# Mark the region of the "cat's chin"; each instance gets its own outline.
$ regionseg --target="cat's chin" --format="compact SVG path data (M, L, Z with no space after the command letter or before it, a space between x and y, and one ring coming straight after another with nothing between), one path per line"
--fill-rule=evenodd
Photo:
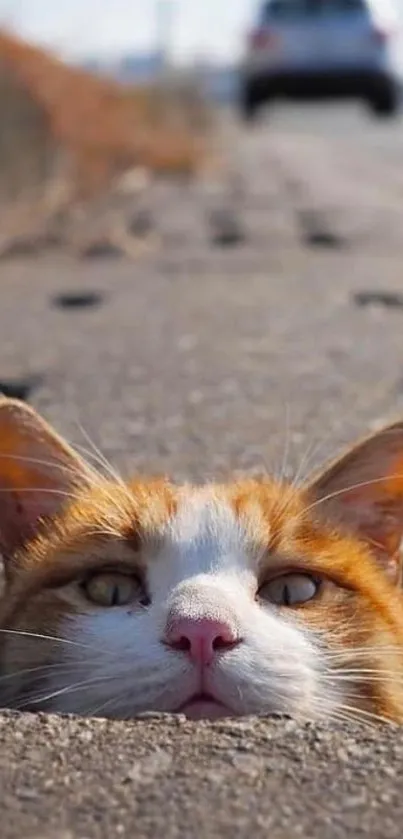
M213 698L208 696L196 696L184 703L177 711L185 716L190 720L211 720L234 716L234 714L229 708Z

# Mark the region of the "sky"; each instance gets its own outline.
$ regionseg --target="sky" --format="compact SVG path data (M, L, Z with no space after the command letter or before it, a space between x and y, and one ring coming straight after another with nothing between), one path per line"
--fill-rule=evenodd
M172 52L177 58L186 60L195 55L226 59L237 55L257 4L255 0L0 0L0 25L11 27L37 43L54 48L65 57L79 57L97 54L113 57L124 51L148 50L155 44L158 1L171 15L171 36Z

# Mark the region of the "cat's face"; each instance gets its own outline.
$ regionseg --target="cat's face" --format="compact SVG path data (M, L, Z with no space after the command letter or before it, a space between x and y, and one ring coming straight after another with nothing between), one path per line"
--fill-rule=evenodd
M5 466L0 467L0 531L8 584L0 612L0 702L14 706L124 717L147 711L183 712L190 718L279 713L306 719L375 713L403 719L403 606L398 586L401 509L396 477L403 453L403 433L400 426L360 445L303 491L272 482L247 480L231 484L177 487L165 481L120 482L95 476L31 410L12 401L0 403L0 432ZM49 517L46 525L37 524L41 517Z
M295 501L291 520L281 515L282 495L275 488L251 483L232 486L178 489L153 483L121 489L111 486L97 492L95 507L92 493L78 503L77 524L67 520L60 539L40 543L39 563L34 551L27 560L26 583L35 587L25 591L14 612L12 626L64 639L65 643L51 643L19 636L9 639L7 670L22 640L26 654L23 668L47 665L40 671L21 675L26 703L40 698L53 709L127 716L146 710L185 711L191 716L279 712L302 715L319 714L334 704L334 686L325 678L326 636L312 623L337 596L336 586L316 572L315 557L307 557L298 542L298 514Z

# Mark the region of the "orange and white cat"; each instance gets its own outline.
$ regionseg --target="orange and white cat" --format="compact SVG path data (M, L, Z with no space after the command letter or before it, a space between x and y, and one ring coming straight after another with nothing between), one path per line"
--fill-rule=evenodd
M5 568L5 589L0 606L0 703L5 706L127 718L145 711L182 712L191 718L280 713L303 719L344 718L403 720L403 605L400 545L403 533L403 423L397 423L362 441L302 489L272 480L243 480L222 485L178 486L164 480L135 480L128 482L97 474L29 407L14 400L0 400L0 546Z

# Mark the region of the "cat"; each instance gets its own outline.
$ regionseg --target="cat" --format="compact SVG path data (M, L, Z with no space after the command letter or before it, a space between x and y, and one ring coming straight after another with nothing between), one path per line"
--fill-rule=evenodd
M403 528L403 422L398 422L363 439L301 488L281 481L247 478L223 484L177 486L166 479L136 479L125 484L119 476L99 475L28 405L5 397L0 402L0 548L4 561L5 588L0 603L0 704L4 707L126 718L145 712L183 713L189 719L281 714L303 720L403 721L403 613L401 540Z

